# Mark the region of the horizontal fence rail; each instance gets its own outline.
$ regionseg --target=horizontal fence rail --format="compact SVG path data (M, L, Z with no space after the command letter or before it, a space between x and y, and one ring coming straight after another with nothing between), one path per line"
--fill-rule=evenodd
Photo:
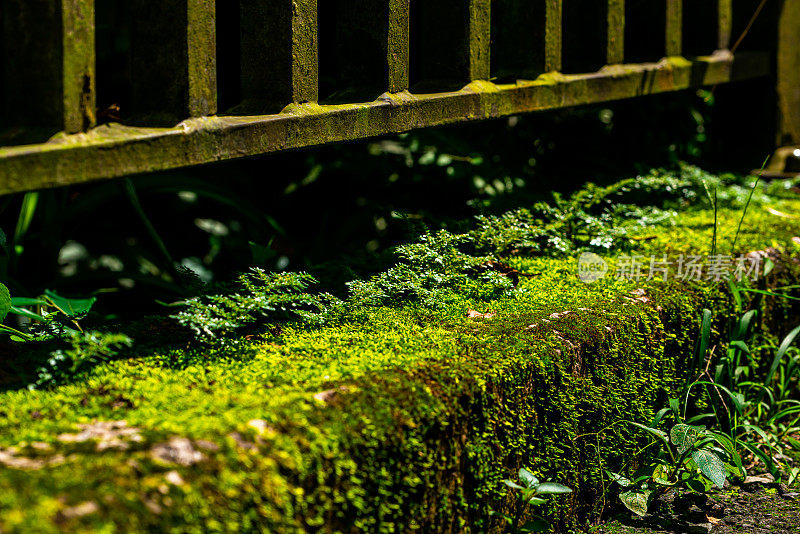
M590 2L569 0L225 0L0 0L2 59L0 91L0 194L90 181L387 134L420 128L643 96L777 74L781 105L781 142L799 142L797 111L800 107L799 0L781 1L773 46L730 52L734 21L752 13L758 2L739 0L613 0Z

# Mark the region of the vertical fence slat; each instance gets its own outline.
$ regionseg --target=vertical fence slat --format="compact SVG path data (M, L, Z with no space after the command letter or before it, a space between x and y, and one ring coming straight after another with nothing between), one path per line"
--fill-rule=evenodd
M130 0L132 29L131 46L131 71L134 121L142 123L166 124L190 117L215 114L217 109L216 72L216 41L215 0L209 0Z
M240 110L246 113L262 114L268 112L276 112L291 103L317 102L318 96L318 20L316 0L240 0L240 29L241 33L240 54L242 98L244 105Z
M95 28L93 0L5 0L0 5L3 12L3 45L4 51L3 74L4 86L3 111L7 122L17 126L33 126L76 133L94 126L96 109L95 86Z
M718 9L719 24L718 22L719 36L718 49L728 49L731 44L731 38L733 17L732 0L719 0Z
M75 133L89 129L96 124L95 23L94 0L63 0L62 7L63 46L63 84L64 128L67 133Z
M6 123L15 126L29 126L49 128L53 130L61 129L63 122L63 66L62 49L63 35L60 3L44 0L2 0L3 28L3 118Z
M625 0L608 0L607 23L607 64L614 64L622 63L624 60L624 37L625 15Z
M683 16L682 12L683 6L683 0L666 0L666 56L678 56L682 55L682 22Z
M188 114L192 117L214 115L217 111L216 39L216 29L215 0L187 0L187 6L188 92Z
M291 18L291 73L292 101L298 103L318 101L319 64L317 0L293 0Z
M779 101L779 112L780 119L778 137L777 141L778 145L800 145L800 34L798 30L800 26L800 0L784 0L781 11L778 26L777 75L777 90Z
M388 0L388 33L387 37L388 91L394 93L409 89L410 19L410 0Z
M547 0L546 5L545 55L545 71L560 71L562 68L562 42L563 28L562 26L563 0Z
M491 0L470 0L469 13L468 51L469 57L469 80L490 79L490 54Z

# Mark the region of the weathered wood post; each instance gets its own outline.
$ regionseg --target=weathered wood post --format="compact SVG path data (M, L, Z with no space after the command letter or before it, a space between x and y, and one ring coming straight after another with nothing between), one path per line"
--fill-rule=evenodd
M519 79L534 79L542 73L561 70L562 0L548 0L544 2L531 2L527 0L498 0L491 5L492 42L491 51L491 76L501 81Z
M182 119L215 114L217 110L216 39L215 0L131 0L132 36L131 75L133 87L133 99L134 113L145 123L173 123Z
M373 100L385 92L396 93L408 89L409 53L409 0L326 0L320 6L320 99L331 101Z
M584 73L595 72L607 64L620 62L623 53L624 41L623 28L616 25L620 24L624 25L624 3L620 0L583 2L576 0L562 0L562 70L566 73Z
M412 20L411 84L423 92L457 89L474 80L487 80L490 76L491 0L465 0L459 3L448 0L411 0Z
M779 119L777 137L776 141L778 146L791 145L800 145L800 0L784 0L782 6L778 22L777 42L777 87Z
M240 0L241 38L240 61L241 66L242 110L260 113L279 110L291 103L317 102L318 96L318 57L317 0L312 0Z
M75 133L86 130L95 125L95 27L94 0L3 0L0 4L3 14L2 43L4 51L3 64L3 114L6 122L14 126L29 126Z

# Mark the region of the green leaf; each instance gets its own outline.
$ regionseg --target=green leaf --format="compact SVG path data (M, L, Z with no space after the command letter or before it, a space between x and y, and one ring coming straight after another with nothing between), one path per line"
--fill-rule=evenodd
M11 313L22 316L39 321L46 322L48 319L44 316L31 311L24 308L19 308L16 306L12 306L10 312Z
M747 354L750 354L750 351L745 342L741 340L737 340L730 343L730 347L735 348L737 348Z
M669 443L669 440L666 432L655 428L649 427L640 423L636 422L632 422L630 423L652 434L664 442L668 447Z
M39 192L29 192L24 195L15 231L14 239L15 243L20 241L27 232L29 228L36 210L39 197Z
M535 488L539 483L538 478L534 476L531 472L524 468L519 469L519 477L523 484L528 488Z
M668 466L664 465L658 465L654 471L652 476L652 480L656 483L662 485L672 485L669 479L670 477L670 470Z
M70 317L80 316L88 313L96 301L95 296L87 299L72 299L61 296L50 290L45 290L44 295L54 306Z
M608 475L612 482L616 482L623 487L627 487L631 485L631 481L627 478L617 473L606 470L606 474Z
M746 477L746 470L742 462L741 456L738 451L736 446L730 437L720 432L711 432L712 438L723 447L732 460L738 472L734 476L742 477Z
M542 519L536 519L526 523L520 527L519 532L544 532L550 529L550 524L546 521Z
M533 496L528 500L528 504L536 506L538 506L547 502L547 500L539 497Z
M677 424L670 430L670 437L671 441L677 448L679 454L683 454L692 447L698 437L698 432L696 428L692 426L684 424Z
M38 298L18 297L12 297L11 302L13 306L33 306L40 305L44 306L49 304L46 301Z
M795 339L800 333L800 326L798 326L789 333L783 340L779 348L774 357L764 381L764 386L768 388L785 354L793 343ZM763 391L759 399L759 403L763 398Z
M640 516L646 515L648 510L648 504L649 492L639 491L630 491L620 494L620 499L625 506L631 511Z
M547 532L550 528L550 524L546 521L542 519L535 519L526 523L519 528L519 532L523 533L534 532Z
M696 348L695 359L695 365L699 368L704 362L710 339L711 324L712 312L708 309L704 309L702 313L701 326L701 336L698 344Z
M670 410L670 408L663 408L657 412L650 424L649 426L652 427L657 427L663 418Z
M545 482L540 484L537 488L537 494L562 494L571 493L572 489L560 484L552 482Z
M706 493L710 488L710 484L707 486L705 482L701 480L695 478L693 479L689 479L685 481L688 488L698 493Z
M678 419L679 420L681 420L680 415L680 402L678 398L673 398L669 399L669 405L675 415Z
M779 475L779 471L777 467L772 460L768 454L766 454L759 449L754 444L746 442L740 441L740 445L745 448L756 456L766 467L768 471L777 479Z
M726 477L726 470L723 462L715 453L707 449L701 449L692 452L692 458L702 473L718 487L723 489Z
M3 321L11 310L12 306L10 293L8 289L4 284L0 283L0 322Z
M513 489L517 489L520 490L525 489L524 487L508 479L506 479L502 481L504 484Z

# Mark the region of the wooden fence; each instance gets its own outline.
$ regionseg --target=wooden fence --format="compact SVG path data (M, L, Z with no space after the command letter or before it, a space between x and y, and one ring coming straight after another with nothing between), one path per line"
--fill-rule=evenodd
M0 0L0 62L0 194L69 184L405 131L417 128L616 100L760 77L777 88L776 113L780 113L776 144L800 143L800 0L768 0L752 43L731 53L731 41L742 32L761 0L318 0Z

